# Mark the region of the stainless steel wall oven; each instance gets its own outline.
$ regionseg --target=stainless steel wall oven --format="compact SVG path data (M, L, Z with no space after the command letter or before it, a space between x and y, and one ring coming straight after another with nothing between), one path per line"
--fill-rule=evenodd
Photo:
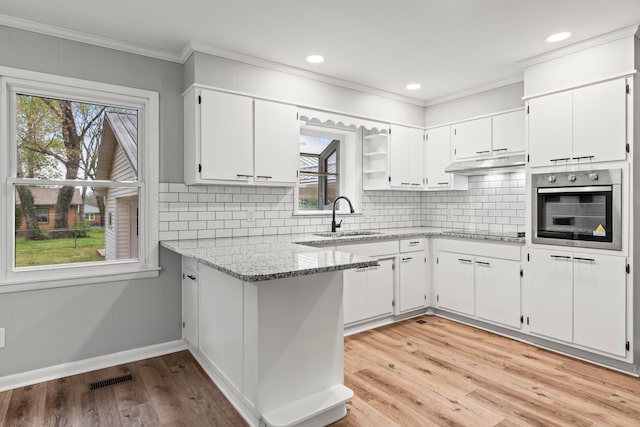
M600 170L536 174L531 174L532 196L532 242L536 243L617 250L621 250L621 199L622 169L611 169L609 170Z

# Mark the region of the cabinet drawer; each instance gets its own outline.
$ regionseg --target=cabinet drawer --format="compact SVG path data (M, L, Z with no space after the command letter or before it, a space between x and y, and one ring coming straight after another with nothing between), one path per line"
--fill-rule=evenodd
M340 245L335 248L339 251L346 252L373 257L379 256L397 254L398 252L398 241L390 241L375 242L360 244Z
M400 253L408 252L421 251L426 249L426 240L422 238L416 238L412 239L406 239L400 241Z

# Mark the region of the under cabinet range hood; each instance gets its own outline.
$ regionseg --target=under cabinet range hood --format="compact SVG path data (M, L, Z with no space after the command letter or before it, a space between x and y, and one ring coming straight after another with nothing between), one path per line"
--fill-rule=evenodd
M525 165L526 155L523 153L498 157L494 157L477 159L462 160L454 161L445 168L445 172L463 175L480 175L501 172L513 172L515 168L522 167Z

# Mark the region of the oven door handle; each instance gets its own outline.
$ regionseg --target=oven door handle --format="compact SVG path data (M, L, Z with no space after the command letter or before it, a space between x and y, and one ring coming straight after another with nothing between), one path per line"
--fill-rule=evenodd
M543 188L538 188L537 190L538 194L545 194L554 193L552 194L561 193L585 193L604 192L608 192L612 191L612 186L577 186L575 187L565 187Z

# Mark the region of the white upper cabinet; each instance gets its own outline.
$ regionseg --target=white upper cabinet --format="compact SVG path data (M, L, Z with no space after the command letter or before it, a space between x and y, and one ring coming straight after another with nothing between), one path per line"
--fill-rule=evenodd
M534 167L568 163L583 163L622 160L626 159L626 108L627 86L624 78L540 97L529 100L529 145L530 165Z
M468 178L464 176L447 173L443 170L451 163L451 147L450 143L451 133L450 126L442 126L444 127L433 128L426 131L425 136L426 138L424 151L425 155L424 162L425 169L424 173L425 177L425 185L426 189L431 190L439 189L444 190L448 189L463 190L468 189Z
M186 184L215 184L291 186L296 184L299 153L299 126L297 118L297 108L289 105L259 100L250 97L196 87L192 87L184 96L184 132L185 140L184 175Z
M568 161L572 156L572 91L553 94L543 97L531 99L528 106L529 110L528 118L529 122L529 161L531 166L547 166L559 161Z
M492 126L491 117L482 118L459 123L452 126L452 140L451 142L455 159L475 158L481 156L487 156L491 154L491 150Z
M626 83L625 78L611 81L573 90L573 158L582 161L587 160L601 161L624 160L626 156Z
M401 126L391 126L389 157L389 185L393 187L418 190L423 188L423 148L424 144L423 137L423 130Z
M525 151L525 143L526 139L525 126L525 117L524 110L519 110L497 115L492 118L492 154L502 154L516 152L521 152Z
M202 89L199 96L199 116L200 152L199 167L201 171L200 176L202 180L216 180L247 181L253 177L253 100L248 97Z
M398 126L391 126L389 157L389 182L391 187L408 187L410 178L409 173L409 138L410 140L409 128Z
M260 100L255 100L255 177L256 181L287 183L295 183L297 179L297 174L299 159L300 129L297 113L297 109L295 106Z

